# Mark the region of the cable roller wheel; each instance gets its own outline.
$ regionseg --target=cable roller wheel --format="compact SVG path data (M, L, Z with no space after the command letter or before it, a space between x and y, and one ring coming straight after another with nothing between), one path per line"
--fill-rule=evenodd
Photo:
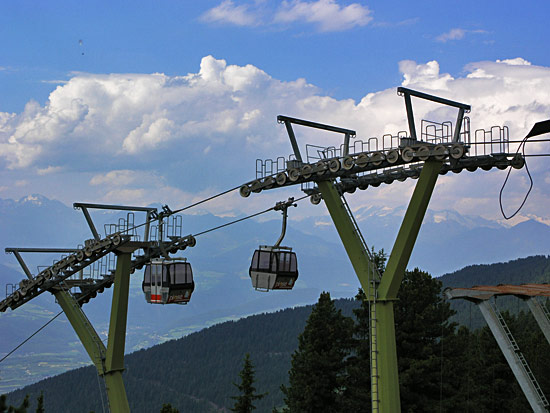
M240 196L245 198L249 196L251 192L250 188L249 186L245 184L240 187L239 192Z
M446 154L446 150L444 145L439 144L434 147L432 152L435 159L437 160L441 160L445 159Z
M116 234L112 239L113 245L118 246L122 241L121 235L120 234Z
M399 153L397 150L393 149L389 151L388 151L386 155L386 159L388 163L393 164L395 164L399 159Z
M285 172L279 172L276 176L275 180L277 184L277 185L281 186L285 184L287 180L287 176Z
M195 237L191 236L189 236L187 242L188 246L193 247L196 245L196 241Z
M85 260L85 255L83 250L79 250L76 254L77 261L81 262Z
M417 151L416 153L420 161L426 161L429 157L430 155L430 151L428 147L426 146L420 146Z
M274 186L275 182L275 180L273 177L269 176L263 180L263 185L265 188L266 189L270 189Z
M311 165L307 164L302 167L301 171L304 178L307 179L311 177L313 168Z
M316 175L321 176L325 173L328 168L327 163L324 161L318 161L315 165L315 169L317 169Z
M410 147L406 146L402 151L401 154L403 161L407 162L411 162L413 160L414 156L414 150Z
M516 154L511 161L511 166L515 169L521 169L525 164L525 160L520 154Z
M43 276L45 280L49 280L51 279L53 275L51 271L48 269L47 269L43 271L39 274L39 276Z
M453 144L450 150L450 156L454 159L460 159L464 154L464 146L460 144L455 144L457 143Z
M354 165L354 161L352 156L345 156L342 161L342 168L345 170L350 170L352 169Z
M382 162L384 160L384 156L380 151L376 151L371 155L369 161L375 166L379 166Z
M256 180L251 183L251 191L257 193L261 192L261 182L258 180Z
M320 193L316 193L312 195L311 194L310 201L313 205L317 205L321 202L322 198L322 196Z
M290 181L292 182L296 182L300 177L300 172L298 169L294 168L293 168L289 170L288 175Z
M360 153L355 160L355 164L360 167L362 168L365 167L369 163L369 159L367 154L365 153Z
M337 159L331 159L328 164L330 172L335 173L339 171L341 167L341 164L339 160Z

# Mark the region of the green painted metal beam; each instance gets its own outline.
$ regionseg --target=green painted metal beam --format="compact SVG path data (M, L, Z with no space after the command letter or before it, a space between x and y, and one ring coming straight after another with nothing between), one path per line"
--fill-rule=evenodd
M379 396L378 405L378 411L385 413L393 413L401 411L397 356L396 345L394 313L393 301L376 301L374 305L376 309L376 322L378 326L376 334L378 356L377 359L379 374L378 381L378 392Z
M408 207L388 261L378 289L378 300L393 300L397 298L397 294L407 266L435 185L442 165L442 161L426 161L423 166L420 176L416 185Z
M124 369L124 355L126 331L128 305L129 287L131 264L131 252L118 252L112 301L108 341L105 364L106 369L105 378L110 407L113 412L118 412L125 413L130 411L126 393L122 377L122 373Z
M54 292L55 297L83 345L85 349L97 370L99 375L103 375L105 372L104 362L106 353L106 348L90 322L73 296L67 290L61 289Z
M373 298L375 292L371 280L378 278L378 276L375 272L375 265L370 260L360 237L344 205L337 189L331 181L320 181L317 184L322 196L340 237L363 290L369 300Z
M396 357L395 344L395 335L393 317L393 303L381 303L376 301L376 282L378 282L378 272L374 272L375 265L370 259L366 247L356 229L354 222L334 184L330 181L322 181L317 183L322 196L358 278L369 302L371 319L370 328L370 336L371 350L376 356L371 359L371 410L387 413L400 411L399 385L397 375L397 363L388 363L391 358L386 353ZM383 334L379 334L382 329Z
M117 413L129 413L130 411L122 376L124 368L124 355L129 287L129 281L131 265L131 252L126 251L117 253L117 263L115 275L109 332L107 349L75 299L67 290L61 289L53 293L62 308L96 368L99 375L103 376L105 381L110 410Z

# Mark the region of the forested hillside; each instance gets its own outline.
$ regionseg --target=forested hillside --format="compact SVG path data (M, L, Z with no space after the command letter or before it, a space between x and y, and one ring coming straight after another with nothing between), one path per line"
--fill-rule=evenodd
M132 412L158 412L164 403L170 403L182 412L228 412L238 391L235 386L245 353L249 353L256 372L256 388L260 393L269 392L266 397L256 402L259 412L271 412L274 407L284 404L280 384L287 384L291 358L298 345L297 337L303 331L312 307L306 306L248 317L237 321L222 323L185 337L130 354L126 358L125 382ZM515 411L529 411L510 371L489 332L485 329L473 332L464 327L452 333L446 333L441 347L439 337L444 327L437 327L444 317L427 301L418 299L426 291L404 287L396 308L402 396L406 403L414 403L415 395L429 394L431 398L418 397L418 404L430 399L428 411L458 411L466 406L482 406L480 411L495 411L496 406L514 406ZM93 368L86 367L44 380L9 395L9 402L17 406L26 394L30 394L31 406L43 390L46 412L103 412L101 400L105 401L104 389ZM466 286L488 284L550 281L550 258L537 256L500 264L469 267L441 278L445 286ZM550 390L550 366L546 360L547 344L529 314L521 313L518 317L508 316L510 326L545 391ZM345 316L351 316L360 303L353 299L336 300L336 305ZM425 327L419 319L431 321L432 325ZM458 316L468 321L469 314ZM436 279L437 289L442 285ZM479 313L474 306L472 313Z

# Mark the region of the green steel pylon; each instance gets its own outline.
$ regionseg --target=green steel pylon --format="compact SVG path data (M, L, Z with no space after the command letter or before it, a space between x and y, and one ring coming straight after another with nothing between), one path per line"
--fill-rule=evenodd
M376 366L371 363L371 386L376 386L377 396L372 392L372 411L392 413L401 411L400 402L393 303L397 298L398 291L418 234L442 165L442 161L426 161L423 167L390 255L384 274L378 283L373 274L373 264L364 252L365 247L355 228L354 223L332 181L319 181L318 186L361 285L373 307L372 314L376 314L375 329L371 328L371 343L376 342L378 354Z

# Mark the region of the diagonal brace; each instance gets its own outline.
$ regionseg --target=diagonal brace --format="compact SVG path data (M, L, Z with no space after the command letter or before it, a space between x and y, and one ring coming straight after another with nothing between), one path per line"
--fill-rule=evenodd
M105 371L104 360L105 362L106 349L101 339L95 330L78 303L73 296L67 291L63 289L59 289L54 294L57 301L61 307L79 338L89 356L96 368L99 375L104 375Z
M375 294L373 281L379 281L375 264L371 261L360 236L357 232L351 218L348 213L337 190L332 181L319 181L317 184L320 191L350 260L363 290L367 296L367 299L372 300Z
M422 170L408 207L388 261L378 289L378 300L393 300L397 298L397 293L401 283L423 220L430 199L437 180L438 174L441 169L442 161L426 161L423 166Z

